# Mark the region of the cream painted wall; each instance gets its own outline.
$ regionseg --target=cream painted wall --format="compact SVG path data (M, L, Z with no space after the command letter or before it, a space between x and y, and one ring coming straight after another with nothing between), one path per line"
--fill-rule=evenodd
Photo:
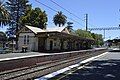
M22 50L22 46L26 45L24 43L24 37L25 35L29 35L29 44L26 44L27 48L28 46L28 51L37 51L38 49L38 39L36 38L34 33L21 33L19 34L18 43L18 49L21 50Z
M59 50L60 48L60 42L59 38L53 39L47 38L46 43L46 49L49 50L50 50L50 41L53 41L53 50Z
M20 33L19 35L18 42L18 46L19 50L22 50L22 46L24 46L24 37L25 35L29 35L29 44L26 44L27 48L28 46L28 51L38 51L38 38L34 36L36 35L33 33ZM59 38L54 39L50 38L47 38L46 42L45 40L46 45L44 46L46 46L46 50L50 50L50 41L53 41L53 50L60 50L60 44L61 46ZM67 41L64 41L63 48L66 49L67 49Z
M47 38L46 43L46 49L49 50L50 50L50 41L53 41L54 44L54 39L51 39Z

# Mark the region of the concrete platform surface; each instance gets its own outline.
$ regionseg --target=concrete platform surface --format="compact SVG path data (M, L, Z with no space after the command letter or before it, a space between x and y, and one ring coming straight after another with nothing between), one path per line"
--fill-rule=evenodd
M0 54L0 61L14 59L23 58L27 57L40 56L47 55L51 55L49 53L45 53L33 52L29 52L25 53L14 53L4 54Z
M95 48L93 49L84 50L72 51L67 52L53 53L47 53L33 52L19 53L12 53L4 54L0 54L0 61L8 60L12 59L25 58L29 57L40 56L49 55L62 54L73 53L77 52L75 53L79 52L90 51L95 50L106 49L104 48Z
M63 75L64 77L58 80L120 80L120 52L107 52L103 54L102 55L92 59L93 60L88 60L88 62L90 61L92 62L86 65L82 68L78 68L78 70L75 70L77 71L71 73L71 74L66 75L68 76L64 76L64 72ZM47 80L51 80L55 78L48 78L50 79L45 79Z
M108 52L108 53L102 56L95 59L93 60L114 60L112 59L116 60L120 60L120 52Z

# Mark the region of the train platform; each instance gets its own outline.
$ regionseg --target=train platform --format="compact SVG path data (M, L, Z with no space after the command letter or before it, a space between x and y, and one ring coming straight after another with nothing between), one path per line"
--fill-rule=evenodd
M87 63L88 63L88 64L81 68L82 67L78 67L79 65L77 65L78 69L74 71L71 71L71 73L65 74L64 74L65 70L61 70L64 71L63 73L59 73L62 71L57 72L53 74L49 74L42 77L41 78L44 78L46 80L51 80L55 78L55 79L64 80L71 80L75 79L76 80L81 80L79 79L84 80L120 80L120 68L119 70L120 64L120 52L108 52L104 53L98 56L90 58L82 62ZM60 75L63 74L62 79L61 77L57 77ZM35 80L39 80L41 79L39 78ZM70 69L69 66L68 68Z
M33 57L38 56L51 55L49 53L45 53L33 52L27 52L25 53L12 53L4 54L0 54L0 61L9 60L21 58Z
M105 49L103 48L96 48L94 49L85 50L73 51L66 52L54 53L47 53L33 52L19 53L12 53L4 54L0 54L0 61L9 60L18 59L23 58L34 57L48 55L61 54L70 53L81 52L94 50Z

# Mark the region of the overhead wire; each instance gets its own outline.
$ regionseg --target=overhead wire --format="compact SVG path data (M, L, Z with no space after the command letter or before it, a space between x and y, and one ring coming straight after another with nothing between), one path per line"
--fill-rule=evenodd
M44 6L50 9L55 12L59 12L58 11L54 9L43 3L37 0L35 0L35 1ZM81 23L71 18L67 17L69 19L81 25L82 27L83 25Z
M50 9L56 12L58 11L50 7L45 4L44 4L41 2L37 0L34 0L37 2Z
M82 19L75 14L66 9L60 5L56 2L52 0L50 0L50 1L64 10L75 17L79 19L80 19L80 20L85 22L86 21ZM92 24L88 23L89 25L94 26Z
M70 14L79 19L83 21L85 20L83 20L73 13L63 7L54 1L52 0L50 0L50 1L58 6Z

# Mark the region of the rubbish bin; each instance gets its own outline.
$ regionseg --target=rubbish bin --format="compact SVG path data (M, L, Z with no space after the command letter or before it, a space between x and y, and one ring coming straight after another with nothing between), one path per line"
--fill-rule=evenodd
M25 45L23 46L22 47L22 52L27 52L27 46Z

